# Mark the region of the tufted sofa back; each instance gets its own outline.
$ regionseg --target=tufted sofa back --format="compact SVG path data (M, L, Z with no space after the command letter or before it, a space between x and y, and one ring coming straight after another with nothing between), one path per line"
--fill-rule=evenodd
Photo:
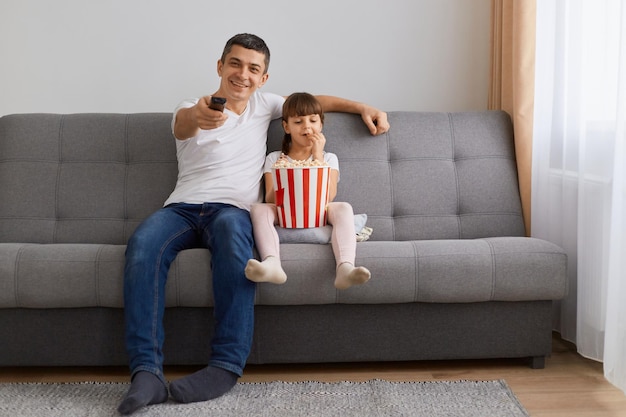
M175 144L170 128L171 114L153 114L25 114L4 116L0 120L0 194L2 201L0 208L0 242L41 243L81 243L124 244L138 224L146 217L161 206L175 185L177 170Z
M372 137L358 115L331 113L326 115L324 132L327 139L326 150L338 154L340 169L340 178L336 200L351 202L355 213L368 214L368 225L374 229L371 240L390 241L449 239L468 239L498 236L525 236L519 195L512 126L508 114L500 111L482 111L480 112L440 113L388 112L391 128L386 135ZM284 136L280 122L276 119L269 128L268 148L278 150Z
M338 154L340 165L340 180L337 201L350 201L355 212L368 214L368 225L375 230L370 240L407 240L460 239L496 236L524 236L518 188L511 124L506 112L484 112L464 113L429 113L389 112L391 130L383 136L372 137L358 115L327 113L324 129L327 139L327 150ZM177 172L175 142L170 129L171 113L146 113L142 114L24 114L4 116L0 120L0 242L41 243L81 243L124 244L140 222L163 204L175 185ZM283 133L280 121L276 120L269 126L268 150L280 149Z

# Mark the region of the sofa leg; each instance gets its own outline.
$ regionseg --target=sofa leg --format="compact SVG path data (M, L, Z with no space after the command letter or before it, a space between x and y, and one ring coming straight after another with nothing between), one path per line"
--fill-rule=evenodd
M532 369L544 369L545 367L545 356L533 356L535 357L530 357L529 364Z

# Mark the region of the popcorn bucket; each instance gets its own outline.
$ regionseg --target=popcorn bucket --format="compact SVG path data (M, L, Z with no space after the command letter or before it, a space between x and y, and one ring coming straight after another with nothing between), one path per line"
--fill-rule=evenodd
M277 207L279 226L286 228L310 228L326 226L327 220L326 211L329 195L330 166L271 168L275 194L275 203Z

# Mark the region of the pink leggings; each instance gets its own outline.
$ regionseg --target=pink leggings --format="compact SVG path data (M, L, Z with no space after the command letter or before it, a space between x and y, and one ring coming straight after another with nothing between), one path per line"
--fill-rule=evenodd
M348 262L354 265L356 254L356 241L354 223L354 216L352 207L349 203L343 202L332 202L328 204L327 212L328 214L328 223L332 225L331 243L337 266L343 263ZM252 204L251 211L251 217L255 242L258 251L262 260L269 256L274 256L280 260L279 239L275 226L278 222L277 211L275 204L263 203Z

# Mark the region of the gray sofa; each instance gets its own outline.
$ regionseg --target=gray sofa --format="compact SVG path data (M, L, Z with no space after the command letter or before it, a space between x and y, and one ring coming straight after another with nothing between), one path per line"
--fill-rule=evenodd
M453 113L389 112L391 130L383 136L371 137L358 116L338 113L326 115L327 149L339 155L341 175L337 200L351 202L356 213L365 213L373 233L369 241L358 243L357 262L373 272L369 283L340 292L333 287L334 260L330 245L285 243L281 247L284 268L290 278L285 285L259 284L257 294L255 338L249 363L299 363L497 358L530 358L529 365L540 369L551 352L552 302L566 295L566 255L562 249L544 240L524 237L510 120L505 112L486 111ZM126 365L123 337L123 271L125 243L141 220L160 207L173 188L177 172L174 140L170 131L171 114L23 114L0 117L0 366ZM171 268L167 289L165 357L167 364L203 364L207 361L212 330L212 291L209 250L194 249L181 252ZM278 149L283 135L279 120L269 126L268 149Z

